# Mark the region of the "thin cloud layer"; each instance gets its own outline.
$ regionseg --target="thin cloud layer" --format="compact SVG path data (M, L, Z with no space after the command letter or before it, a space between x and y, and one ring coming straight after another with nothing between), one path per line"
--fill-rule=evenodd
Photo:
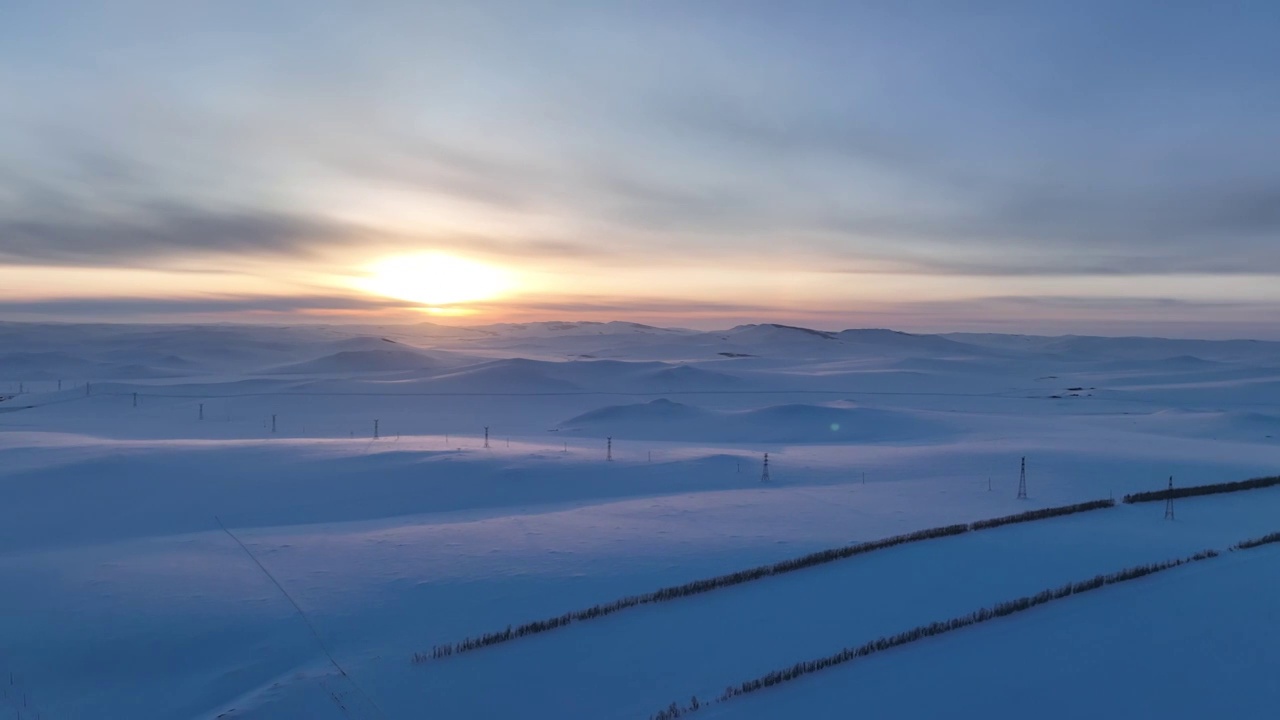
M0 218L0 237L5 238L0 253L0 262L31 264L145 265L158 258L204 255L211 253L230 254L308 256L320 248L359 236L355 229L317 219L260 211L230 211L220 212L172 206L141 208L129 217L79 215L25 220Z
M0 311L15 315L36 315L55 314L88 319L107 319L125 317L137 314L170 315L240 313L286 313L312 311L348 312L392 309L413 310L413 305L404 302L386 299L339 296L211 296L188 298L134 297L107 296L51 299L47 300L0 300Z

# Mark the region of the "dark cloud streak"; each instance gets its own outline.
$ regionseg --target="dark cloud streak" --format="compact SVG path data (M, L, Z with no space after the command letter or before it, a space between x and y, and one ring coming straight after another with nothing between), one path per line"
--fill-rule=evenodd
M41 300L0 300L0 312L29 315L92 317L125 317L137 314L158 315L174 315L260 312L269 313L288 313L302 311L370 311L393 309L414 309L420 306L398 300L350 296L282 296L209 295L205 296L177 298L151 297L94 297Z
M169 205L149 207L123 217L85 213L75 217L30 219L0 219L0 261L24 264L89 264L118 265L145 264L158 258L210 253L227 254L309 256L319 248L352 239L354 229L325 221L279 213L256 211L215 211Z

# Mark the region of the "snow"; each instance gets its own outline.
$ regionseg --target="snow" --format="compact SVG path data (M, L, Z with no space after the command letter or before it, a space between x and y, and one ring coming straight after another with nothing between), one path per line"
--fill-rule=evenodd
M421 354L409 351L377 348L379 349L347 350L300 363L294 363L264 370L264 374L336 374L405 371L420 371L434 366L439 367L439 363Z
M546 323L455 328L434 325L301 327L0 324L0 634L0 683L16 678L0 702L0 717L46 718L515 717L646 718L672 701L715 697L726 685L880 636L1066 582L1280 530L1280 490L1180 500L1176 522L1164 522L1160 503L1128 506L914 544L604 618L419 666L411 653L507 626L850 542L1141 490L1275 474L1280 463L1280 343L972 335L925 336L881 330L819 331L762 324L708 333L619 323ZM700 711L695 717L890 717L1076 715L1195 717L1261 717L1277 696L1260 669L1274 665L1270 610L1278 551L1262 547L1107 589L892 651ZM219 527L215 515L244 543L301 606L349 677L342 677L281 592ZM1014 499L1020 457L1028 458L1030 501ZM770 453L771 483L760 483L762 453Z
M1135 718L1272 718L1280 693L1271 670L1280 662L1280 629L1273 604L1263 600L1275 594L1274 569L1280 561L1280 550L1274 546L1230 555L1089 594L986 625L935 638L745 698L707 709L697 716L722 720L750 720L781 717L845 718L857 713L872 717L1034 717L1050 719L1100 716ZM921 692L902 692L905 677L921 678Z
M634 439L662 440L675 436L697 436L706 441L729 443L844 443L848 442L928 440L937 442L956 433L942 421L930 419L930 414L829 405L795 404L772 406L751 410L730 412L709 410L661 398L647 403L605 407L574 417L560 424L560 428L571 433Z

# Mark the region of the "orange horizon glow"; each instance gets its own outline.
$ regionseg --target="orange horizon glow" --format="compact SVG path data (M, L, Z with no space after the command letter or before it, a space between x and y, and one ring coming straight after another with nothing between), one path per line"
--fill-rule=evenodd
M873 327L931 331L961 327L1000 330L1054 326L1076 331L1115 326L1148 333L1172 320L1166 298L1179 296L1178 321L1236 337L1257 335L1250 327L1269 323L1270 307L1280 296L1273 278L1263 273L1233 275L1229 295L1215 274L1044 276L939 275L906 271L863 272L825 269L801 258L768 263L749 257L713 265L679 254L630 259L618 254L607 259L528 254L510 255L484 247L476 252L365 245L360 247L332 247L305 258L207 256L151 267L93 267L0 264L0 301L5 320L36 321L46 319L160 322L307 322L481 324L514 322L623 320L653 325L713 328L751 322L776 322L828 328ZM1100 321L1098 304L1124 306ZM1225 302L1239 331L1221 322Z
M421 306L427 312L441 314L456 314L462 311L454 306L472 302L493 300L508 294L516 288L517 280L514 273L498 266L434 251L383 257L366 266L362 275L350 282L350 287L365 293L409 302Z

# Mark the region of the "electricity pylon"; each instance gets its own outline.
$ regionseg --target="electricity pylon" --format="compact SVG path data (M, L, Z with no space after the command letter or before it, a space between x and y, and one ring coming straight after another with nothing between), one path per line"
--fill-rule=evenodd
M1020 478L1018 490L1017 499L1027 499L1026 476L1026 466L1025 457L1022 457L1021 464Z

